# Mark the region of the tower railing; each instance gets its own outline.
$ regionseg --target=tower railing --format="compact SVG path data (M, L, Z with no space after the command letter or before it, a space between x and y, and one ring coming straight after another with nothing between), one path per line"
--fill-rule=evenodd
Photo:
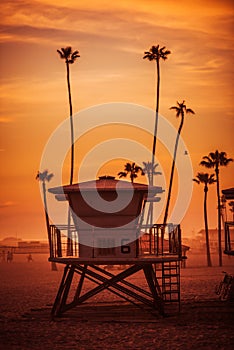
M140 257L142 258L151 256L154 257L162 257L173 256L180 259L182 255L181 244L181 232L180 225L175 225L169 224L165 225L161 224L154 224L153 226L145 225L141 225L138 230L137 237L137 250L136 257ZM68 233L68 225L50 225L50 240L51 244L50 249L50 258L66 258L68 257L79 258L79 234L74 225L70 225Z
M139 255L142 256L151 255L160 257L161 256L176 256L180 258L182 256L181 241L181 232L180 225L166 224L165 225L161 224L155 224L149 228L149 225L141 225L141 233L144 229L144 233L140 236L139 241Z

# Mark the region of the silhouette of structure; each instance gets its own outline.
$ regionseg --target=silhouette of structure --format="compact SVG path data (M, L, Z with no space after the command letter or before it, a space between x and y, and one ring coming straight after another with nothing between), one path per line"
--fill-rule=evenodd
M224 253L228 255L234 255L234 221L227 221L226 220L224 230L225 228L225 246ZM234 188L230 188L228 189L222 190L223 195L225 196L226 200L233 200L234 198Z
M163 316L172 305L176 307L176 311L180 310L180 263L182 259L181 246L181 235L180 226L166 225L151 225L145 224L145 219L147 203L159 202L160 198L156 196L162 192L162 188L118 180L109 176L104 176L97 180L48 189L59 200L67 199L72 210L74 225L70 227L72 246L68 257L67 248L66 225L50 225L50 257L48 261L65 264L64 272L52 310L52 316L58 316L70 309L74 308L100 292L106 289L137 306L150 308L151 312L157 311ZM105 209L101 210L102 199L106 203L117 200L119 195L124 204L128 198L128 204L114 212ZM126 279L140 271L143 272L148 287L144 289ZM86 280L94 282L95 287L87 291L84 285ZM116 267L115 273L105 267Z

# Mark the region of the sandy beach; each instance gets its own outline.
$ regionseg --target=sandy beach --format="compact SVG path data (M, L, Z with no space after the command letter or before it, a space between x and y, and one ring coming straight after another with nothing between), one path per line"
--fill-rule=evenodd
M234 334L233 330L234 314L234 305L226 301L220 301L214 291L216 285L221 279L223 270L232 273L234 272L234 262L225 256L223 268L215 266L210 268L200 266L204 263L195 256L190 256L187 262L187 267L181 270L181 312L164 318L159 315L154 316L148 312L127 303L107 291L102 292L83 305L69 311L63 316L52 321L50 316L50 312L63 271L63 266L58 266L58 271L52 271L46 255L35 255L33 262L27 263L25 254L15 257L12 263L0 263L1 288L0 299L0 349L74 349L85 350L108 349L118 350L127 349L131 350L164 349L234 349ZM135 276L137 284L141 285L145 282L140 274Z

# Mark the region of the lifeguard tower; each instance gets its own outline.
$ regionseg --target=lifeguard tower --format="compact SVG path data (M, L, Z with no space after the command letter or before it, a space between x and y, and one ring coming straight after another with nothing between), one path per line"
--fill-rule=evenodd
M58 316L70 309L76 307L102 291L106 289L125 300L141 307L145 307L157 314L165 315L167 306L174 305L179 312L180 305L180 263L182 259L181 248L181 235L180 226L154 224L150 225L144 222L148 204L160 200L159 194L163 192L161 187L152 187L142 184L118 180L110 176L103 176L96 180L60 187L50 188L49 192L53 193L57 200L67 200L71 208L74 224L69 227L65 225L51 225L49 234L50 250L49 261L64 264L64 271L60 286L57 293L52 310L52 316ZM143 272L147 287L143 288L129 281L127 277L134 276L139 271ZM107 208L118 199L118 196L128 204L113 211ZM87 291L83 287L86 279L95 283L95 287ZM108 267L115 265L116 269L108 269ZM103 203L108 205L103 207Z

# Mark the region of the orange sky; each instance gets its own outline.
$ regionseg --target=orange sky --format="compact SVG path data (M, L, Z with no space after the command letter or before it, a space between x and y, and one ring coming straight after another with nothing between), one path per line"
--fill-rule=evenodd
M229 157L234 157L233 134L234 127L233 108L233 5L233 1L156 1L150 0L120 1L112 3L108 1L63 1L47 0L30 1L24 0L3 0L1 10L1 138L0 150L1 158L0 239L7 236L17 236L26 239L46 239L46 234L43 213L38 184L35 179L44 146L52 132L68 115L68 106L64 64L59 58L55 50L69 45L80 51L81 58L71 67L72 86L74 111L107 102L128 102L154 108L155 104L154 73L154 64L142 59L143 53L155 44L165 45L172 53L166 62L161 63L161 88L160 111L173 125L178 126L178 121L169 107L184 99L189 107L195 111L196 115L187 117L182 134L193 162L194 172L206 170L198 166L202 156L216 150L226 151ZM202 209L203 191L202 186L194 186L192 202L182 224L184 235L191 235L203 227L203 214ZM233 187L234 163L226 169L221 169L221 188ZM209 221L212 228L216 227L215 185L209 191Z

